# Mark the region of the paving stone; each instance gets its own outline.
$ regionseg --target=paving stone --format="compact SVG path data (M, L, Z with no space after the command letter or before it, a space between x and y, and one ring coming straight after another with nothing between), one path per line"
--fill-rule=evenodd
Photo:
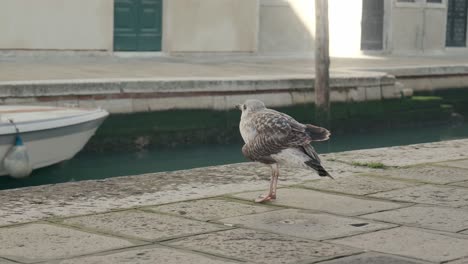
M322 264L429 264L428 262L412 259L391 255L382 254L374 253L364 253L362 254L356 255L323 262L319 262Z
M406 225L410 225L437 230L453 232L457 232L468 228L468 210L443 207L427 206L413 206L411 207L403 208L361 216L360 217Z
M450 184L450 185L464 187L468 188L468 181L462 181L464 182L459 182Z
M163 212L186 217L205 221L251 214L275 210L271 207L253 205L220 199L207 199L201 200L183 202L153 207L149 207L148 209L155 211Z
M458 161L452 161L440 163L439 164L443 165L456 167L461 168L468 169L468 160L460 160Z
M462 259L456 260L454 261L446 262L446 264L468 264L468 258L464 258Z
M334 243L348 245L359 248L404 256L421 259L429 261L438 262L452 260L466 256L468 256L468 240L428 232L418 229L402 227L385 230L335 240L331 241Z
M71 218L64 221L65 224L75 225L106 233L147 240L158 240L193 234L195 234L225 229L225 227L218 225L192 220L171 216L145 212L135 211L122 211L96 215Z
M213 264L225 264L232 263L230 264L239 263L226 259L216 258L194 253L170 248L160 247L155 247L151 248L139 248L106 254L102 254L95 256L90 256L71 259L50 263L51 264L113 264L117 263L146 264L162 263L167 264L190 264L194 263Z
M448 206L455 207L468 206L468 189L457 187L428 185L424 185L420 186L413 187L397 190L379 193L370 195L370 196L375 197L410 202L431 204Z
M468 230L464 230L466 231L461 232L461 234L465 234L468 235Z
M362 233L393 227L394 225L374 222L355 218L343 217L320 213L310 213L292 209L276 211L252 215L229 218L220 220L222 223L228 223L250 228L257 229L288 235L319 240L341 237Z
M9 261L5 259L1 259L0 257L0 264L14 264L14 262Z
M299 261L316 261L336 256L349 255L360 251L344 246L325 243L304 239L245 229L234 229L213 233L193 236L168 243L168 244L208 253L234 258L249 262L274 264L275 263L296 263Z
M453 140L427 143L392 147L386 148L378 148L332 153L327 155L327 158L350 163L357 162L363 163L374 162L382 162L386 165L391 166L408 166L418 164L440 162L463 158L467 156L466 149L468 141L463 139L461 140Z
M79 231L74 229L45 224L27 224L29 225L1 228L0 231L0 256L17 261L24 262L34 262L75 256L103 251L113 249L134 246L134 244L126 240Z
M404 188L417 185L417 183L405 182L401 181L384 179L376 177L360 176L350 176L346 177L337 178L336 180L328 179L313 181L308 182L303 185L310 188L317 189L326 190L345 193L351 194L362 195L385 191Z
M383 171L382 174L387 175L394 178L403 179L408 179L420 181L429 183L444 184L455 182L459 181L468 180L468 171L464 169L439 166L418 166L416 167L405 168L399 169L392 169Z
M361 199L343 195L332 194L316 191L297 188L288 188L284 189L278 189L277 200L270 203L270 204L277 205L288 206L306 209L310 209L347 215L356 215L391 209L402 207L401 204L390 202ZM233 195L234 197L252 200L259 196L260 192L248 192Z

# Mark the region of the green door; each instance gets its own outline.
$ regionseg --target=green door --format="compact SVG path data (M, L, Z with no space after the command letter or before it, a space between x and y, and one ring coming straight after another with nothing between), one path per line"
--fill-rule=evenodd
M114 15L114 51L161 51L162 29L162 0L115 0Z

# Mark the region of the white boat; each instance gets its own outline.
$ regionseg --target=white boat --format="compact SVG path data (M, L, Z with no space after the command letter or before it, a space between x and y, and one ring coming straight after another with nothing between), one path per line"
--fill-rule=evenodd
M90 109L59 107L16 105L0 105L0 176L9 175L5 169L2 162L5 156L15 143L16 135L16 127L19 131L19 134L26 148L29 159L29 164L32 169L36 169L58 163L65 160L71 159L75 154L81 150L95 132L100 125L108 115L107 111L100 109Z

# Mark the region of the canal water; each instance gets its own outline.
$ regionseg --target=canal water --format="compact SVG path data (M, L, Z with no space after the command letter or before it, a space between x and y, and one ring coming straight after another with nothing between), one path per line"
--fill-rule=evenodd
M207 166L234 163L246 161L241 152L241 144L232 144L228 145L209 145L153 149L136 152L81 152L71 160L52 166L34 171L32 176L25 179L17 180L6 177L0 177L0 189L7 189L46 184L105 178L128 175L134 175L155 172L179 170ZM314 145L319 153L326 153L353 150L431 142L464 138L468 138L468 122L457 126L445 125L391 129L369 132L332 135L331 140Z

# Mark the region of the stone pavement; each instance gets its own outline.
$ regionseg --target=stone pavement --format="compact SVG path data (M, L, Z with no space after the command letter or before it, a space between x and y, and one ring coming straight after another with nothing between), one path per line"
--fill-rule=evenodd
M286 56L236 55L177 56L131 57L122 57L105 55L95 55L83 56L48 53L41 55L4 54L0 53L0 82L27 81L31 82L59 80L89 80L136 79L140 80L151 79L169 80L200 79L241 78L245 79L254 78L290 78L296 76L309 76L314 73L314 60L309 57ZM353 58L331 58L332 75L339 75L352 71L374 71L387 72L394 75L447 74L462 74L468 72L468 56L463 54L441 56L431 55L416 56L388 55L364 56Z
M181 171L114 178L105 180L87 181L0 191L0 264L23 263L71 264L78 263L317 263L331 264L386 263L399 264L428 263L468 264L468 139L433 143L327 154L323 156L324 163L337 180L321 179L306 170L282 169L277 201L265 204L256 204L251 201L267 189L269 169L253 163L243 163ZM384 169L371 168L370 162L383 162Z

